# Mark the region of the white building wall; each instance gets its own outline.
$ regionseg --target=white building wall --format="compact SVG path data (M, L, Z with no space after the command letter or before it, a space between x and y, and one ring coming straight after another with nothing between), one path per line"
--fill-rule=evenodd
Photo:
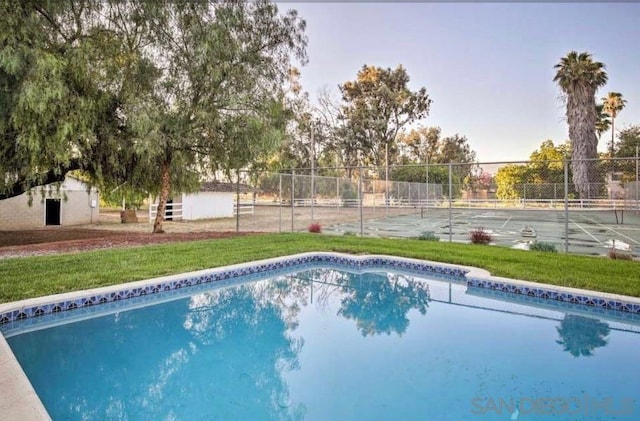
M182 198L182 205L183 219L188 220L205 219L227 217L234 217L234 194L227 192L197 192L199 193L184 194Z
M31 206L28 205L29 198L27 193L0 201L0 229L5 230L14 230L27 229L45 226L44 215L45 204L42 200L39 192L34 192Z
M88 224L99 221L99 206L98 193L94 188L89 193L85 184L74 178L68 177L58 191L55 186L45 187L45 196L43 200L41 186L32 190L32 203L29 207L29 197L27 193L0 201L0 230L7 230L31 229L45 226L45 202L46 198L60 199L60 225L73 225Z

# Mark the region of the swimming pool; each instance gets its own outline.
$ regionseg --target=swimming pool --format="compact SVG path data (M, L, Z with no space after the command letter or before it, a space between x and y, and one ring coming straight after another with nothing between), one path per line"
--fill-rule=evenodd
M371 258L313 259L266 267L263 272L242 269L190 276L192 286L173 289L76 309L4 323L3 333L53 419L275 419L480 419L538 419L543 416L555 419L637 419L638 404L636 351L640 342L640 326L634 313L576 304L584 299L579 294L564 302L542 298L546 291L518 295L503 291L518 285L495 279L471 280L464 277L469 269L441 266L435 271L425 271L431 264ZM210 282L196 282L198 277L212 276ZM486 287L490 281L504 288ZM613 302L610 306L633 305Z

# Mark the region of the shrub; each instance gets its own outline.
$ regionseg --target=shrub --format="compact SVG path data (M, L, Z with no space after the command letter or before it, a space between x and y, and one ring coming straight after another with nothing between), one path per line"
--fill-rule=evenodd
M469 238L472 244L489 244L493 240L492 236L481 227L480 228L476 228L469 232Z
M345 236L356 236L357 234L355 232L351 231L346 231L342 234Z
M617 260L633 260L632 254L630 252L624 251L619 250L614 248L610 248L608 252L608 256L610 259Z
M529 250L534 251L546 252L553 253L557 253L557 250L555 244L547 242L535 241L530 245Z
M321 225L318 223L311 223L308 228L308 231L311 233L321 233Z
M422 232L417 238L418 240L429 241L439 241L440 239L439 237L434 234L434 232L430 231L425 231L427 232Z

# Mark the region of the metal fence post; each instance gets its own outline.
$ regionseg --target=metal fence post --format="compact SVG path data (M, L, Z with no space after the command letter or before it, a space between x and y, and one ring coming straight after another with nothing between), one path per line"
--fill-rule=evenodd
M291 181L291 232L294 232L294 211L295 191L295 170L292 170Z
M568 253L569 249L569 222L568 199L568 160L564 160L564 200L565 222L565 253Z
M390 200L389 191L389 165L388 146L388 142L385 142L385 216L388 211L389 204Z
M425 166L426 168L426 205L427 211L428 213L429 197L429 170L428 159L427 157L427 162Z
M282 174L279 174L279 191L278 198L279 218L279 232L282 232Z
M452 165L450 162L449 167L449 175L448 173L449 181L449 242L452 242Z
M314 209L315 177L314 175L315 171L315 151L314 134L313 125L311 128L311 222L314 223Z
M640 146L636 145L636 176L635 191L636 205L637 213L639 213L640 211L639 187L639 161L640 163L639 154L639 147Z
M359 167L358 170L359 175L358 188L359 213L360 213L359 217L360 221L360 236L364 236L363 215L363 197L362 172L362 168Z
M236 209L235 207L236 215L236 232L239 232L240 220L240 209L239 194L240 172L241 171L237 170L236 191Z

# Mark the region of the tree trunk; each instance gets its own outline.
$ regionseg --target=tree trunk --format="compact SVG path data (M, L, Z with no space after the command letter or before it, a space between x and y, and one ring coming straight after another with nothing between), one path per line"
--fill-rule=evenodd
M611 117L611 129L612 133L610 149L611 156L610 157L613 161L615 151L614 147L615 131L615 118L613 114Z
M615 137L615 112L612 112L611 117L611 141L610 148L609 167L608 171L611 174L608 176L612 178L608 179L611 181L616 168L615 167L614 155L615 151L614 145ZM616 216L617 219L617 213Z
M569 127L569 135L572 145L572 180L580 198L588 199L594 196L596 192L590 184L594 176L595 161L592 160L597 158L597 144L598 140L595 131L596 118L595 111L595 89L586 85L575 84L572 91L567 94L567 119Z
M156 216L153 228L153 233L164 233L163 227L163 223L165 216L165 211L170 191L170 170L169 172L170 162L166 160L162 162L161 169L161 189Z

